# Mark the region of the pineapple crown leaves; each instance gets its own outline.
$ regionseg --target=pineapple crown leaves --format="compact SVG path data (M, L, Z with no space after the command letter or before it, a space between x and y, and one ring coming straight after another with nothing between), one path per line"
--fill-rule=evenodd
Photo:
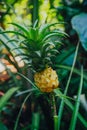
M32 66L33 69L37 71L38 71L44 68L48 65L51 65L52 63L52 62L51 58L57 56L55 55L59 53L56 46L58 44L54 42L56 41L56 40L52 41L52 38L56 36L58 41L58 37L59 39L64 36L67 36L67 34L59 30L51 30L50 32L50 27L60 23L46 24L44 24L40 26L37 26L37 22L36 21L32 28L31 26L28 28L23 26L16 23L9 23L11 24L17 28L19 30L17 31L8 31L0 32L1 33L15 33L13 34L17 35L18 41L18 47L13 50L17 50L18 49L23 51L19 55L22 56L22 59L27 61L28 65L28 66ZM17 56L18 56L18 55L14 55Z

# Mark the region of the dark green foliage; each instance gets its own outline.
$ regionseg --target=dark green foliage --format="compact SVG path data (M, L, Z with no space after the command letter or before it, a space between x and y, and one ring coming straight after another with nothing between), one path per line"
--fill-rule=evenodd
M6 126L2 123L0 123L0 130L4 129L2 130L8 130Z

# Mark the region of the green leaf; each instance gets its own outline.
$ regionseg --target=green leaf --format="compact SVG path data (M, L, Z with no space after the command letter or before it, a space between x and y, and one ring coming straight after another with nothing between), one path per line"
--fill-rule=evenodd
M79 47L79 43L78 42L76 49L74 58L72 66L71 71L69 75L69 78L68 78L66 86L64 92L64 96L68 95L67 94L67 93L71 79L73 72L76 61L77 56ZM58 117L59 117L58 120L58 130L60 129L61 120L63 112L64 104L64 100L63 97L59 108Z
M58 116L56 115L55 114L53 120L54 118L54 130L58 130Z
M19 96L24 94L27 93L36 91L38 89L32 88L30 89L28 89L20 92L15 95L15 96Z
M47 29L50 29L48 28L57 24L65 24L61 22L62 23L58 23L46 24L41 25L39 29L39 34L44 34L45 33Z
M19 75L25 79L27 80L25 81L28 81L32 86L38 90L38 89L32 81L24 75L18 72L17 72Z
M8 101L11 97L19 88L17 87L18 88L14 87L10 89L5 93L5 95L4 96L0 98L0 112L2 110L5 105L6 105Z
M9 48L11 50L19 46L16 44L17 39L15 42L11 40L11 38L5 33L1 33L3 34L0 34L0 40L2 43L2 45L3 43L7 50ZM20 53L20 50L16 50L16 52L15 50L16 54ZM0 26L0 33L3 32L3 30ZM10 53L11 53L11 52L10 51Z
M14 126L14 130L17 130L19 119L21 115L21 113L25 103L28 99L32 93L29 93L25 98L21 106L19 113L18 113L16 121Z
M12 33L20 36L24 38L26 38L26 36L21 33L17 31L3 31L1 32L0 33L1 34L8 33Z
M65 69L71 71L71 67L70 66L62 65L55 65L56 68ZM76 68L74 68L73 70L73 74L74 73L78 75L81 76L81 75L80 71ZM85 81L86 80L87 82L87 73L83 73L83 77Z
M55 30L52 32L57 33L58 33L62 35L62 36L66 36L69 37L69 35L61 30Z
M72 102L69 101L69 98L65 97L63 93L58 89L55 89L54 91L56 95L62 99L63 97L64 99L64 101L67 106L73 111L74 110L74 106L73 106ZM86 129L87 127L87 122L79 112L78 114L78 118L85 127Z
M45 57L43 60L43 64L44 62L47 63L51 61L50 57Z
M64 34L56 32L51 32L48 34L46 34L42 40L42 42L44 42L50 38L51 37L52 38L54 36L64 36Z
M70 45L69 50L70 51L64 51L64 49L61 53L61 55L58 55L55 60L56 62L56 64L60 64L70 57L73 53L74 55L75 49L75 47L71 47Z
M33 113L32 116L32 126L31 130L39 130L40 122L40 113L36 112L38 113Z
M0 130L8 130L6 126L1 122L0 123Z
M87 50L87 14L85 13L81 13L81 14L74 16L71 21L73 29L77 32L78 35L82 45L86 52Z
M17 65L17 63L12 52L10 47L9 46L9 45L2 41L3 44L6 48L11 56L13 57L14 61L11 60L8 56L9 55L6 56L11 63L17 68L18 68ZM21 55L20 51L19 49L16 53L17 55Z
M9 23L7 24L11 24L15 26L21 30L23 32L28 35L28 31L27 28L26 28L21 25L14 23Z
M30 27L28 32L30 40L31 39L35 41L33 42L37 41L38 37L38 29L36 28L32 28Z
M61 22L62 23L58 23L46 24L41 25L39 29L39 39L42 40L46 34L48 29L52 26L56 25L57 24L65 24Z
M11 43L14 42L18 42L18 40L16 39L11 39L7 41L7 45L10 41Z
M36 28L38 24L38 20L36 20L33 26L33 28Z
M74 109L72 116L72 117L69 130L75 130L76 123L79 109L80 101L80 97L82 89L83 83L83 68L81 68L81 76L80 85L78 91L77 97Z
M41 56L41 52L39 51L34 51L34 53L32 54L36 55L34 56L40 58Z
M5 0L6 4L8 4L10 7L11 5L12 4L16 1L14 0Z
M39 30L39 34L41 37L41 34L44 34L48 28L55 25L55 24L59 24L58 23L54 23L52 24L44 24L40 26Z
M60 52L56 49L51 49L47 51L50 52L52 54L58 54Z
M51 46L55 47L55 45L51 42L47 42L43 44L41 48L41 52L44 57L46 49L47 48L49 48Z

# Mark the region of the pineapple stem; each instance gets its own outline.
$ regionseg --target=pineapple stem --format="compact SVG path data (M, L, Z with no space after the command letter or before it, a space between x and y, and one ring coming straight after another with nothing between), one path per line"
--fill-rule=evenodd
M56 105L54 93L53 92L50 94L50 98L52 102L51 103L51 110L53 115L54 125L54 130L58 130L58 117L56 109Z
M56 106L54 93L52 92L50 95L51 104L51 108L52 114L53 116L57 115Z

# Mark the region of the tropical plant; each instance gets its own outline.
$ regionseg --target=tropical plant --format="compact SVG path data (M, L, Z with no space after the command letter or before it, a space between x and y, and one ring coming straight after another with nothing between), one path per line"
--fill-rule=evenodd
M59 30L48 31L50 30L48 29L58 23L50 24L46 24L39 27L36 27L37 24L36 21L33 27L29 27L29 29L19 25L15 23L11 23L19 29L19 31L6 31L2 33L13 33L20 36L19 38L18 36L17 42L19 42L18 48L13 49L12 51L17 50L22 50L20 54L15 54L15 57L20 56L22 57L22 61L23 60L26 62L27 66L31 68L35 74L34 77L35 82L38 87L44 92L48 91L49 92L50 92L59 85L57 76L56 72L50 67L53 67L53 60L59 52L58 51L58 45L60 44L59 40L54 39L54 41L50 40L55 36L59 38L64 37L62 36L66 35L65 33ZM51 76L54 75L53 77ZM46 89L44 88L47 87ZM21 40L20 38L21 36ZM44 76L41 76L42 75Z
M47 129L53 130L53 129L57 130L64 129L66 126L66 129L70 129L74 130L76 126L76 122L78 122L77 117L81 123L84 127L84 130L87 128L87 122L83 116L78 112L80 103L80 96L82 91L83 81L84 78L87 82L87 77L85 73L83 71L83 67L81 67L81 71L75 68L75 64L77 64L78 66L77 57L79 53L79 42L77 45L76 50L73 46L69 51L62 49L61 50L62 46L61 39L68 35L62 31L58 29L55 29L55 25L60 24L58 23L48 24L44 24L40 26L37 26L37 20L34 25L29 27L30 28L14 23L10 23L16 27L16 31L1 31L0 34L1 32L0 36L6 33L10 33L14 34L15 38L8 40L7 45L3 40L2 42L4 45L9 51L14 58L20 56L21 58L25 63L25 67L27 67L27 71L29 68L33 74L33 79L32 81L17 69L18 71L18 75L25 79L32 85L33 89L32 88L26 91L19 93L19 95L24 94L30 92L25 99L23 103L17 118L14 129L15 130L17 129L19 118L22 111L22 108L27 99L29 98L33 91L34 96L33 97L33 101L36 102L35 107L38 108L34 110L37 110L35 111L42 110L45 117L45 120L47 124L46 128L43 125L44 129L44 130ZM40 117L40 116L37 111L37 114L33 113L32 118L32 125L28 125L25 129L29 128L32 129L39 129ZM66 112L64 108L64 104L67 109L69 109L69 112L73 111L72 119L68 121L70 123L70 127L64 123L64 127L63 124L62 115L66 114ZM73 73L75 73L75 76L79 75L77 80L81 83L77 85L80 86L77 88L78 92L78 94L76 90L76 86L71 89L73 90L70 94L70 90L68 93L70 82L73 81L71 82L75 81L72 79L71 81L72 76L74 79ZM8 44L8 43L12 44L13 40L14 41L16 46L12 49ZM55 97L54 96L58 97L57 99L61 98L61 104L60 101L55 101ZM77 99L74 99L73 100L73 95L77 95ZM58 116L56 110L56 105L58 105ZM65 88L63 88L59 89L59 84ZM62 73L61 75L61 68L63 68ZM72 59L69 64L68 61L70 61L68 60ZM67 65L66 62L68 63L69 66L64 66ZM37 124L36 126L36 119L37 121L38 126ZM76 127L80 129L80 126ZM40 105L41 109L38 106ZM74 106L73 104L75 104L75 108ZM62 82L63 85L61 85ZM18 53L15 52L20 52ZM59 52L64 52L62 53ZM70 57L72 56L73 58ZM70 70L70 75L69 73ZM60 79L60 83L59 82Z

